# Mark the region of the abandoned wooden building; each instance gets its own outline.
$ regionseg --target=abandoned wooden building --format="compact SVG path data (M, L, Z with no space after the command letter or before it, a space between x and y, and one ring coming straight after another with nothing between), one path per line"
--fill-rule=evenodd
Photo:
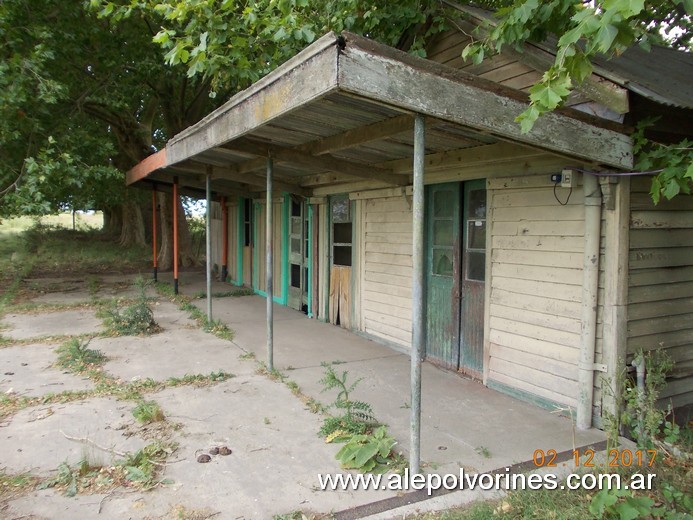
M419 336L428 361L477 379L492 388L543 405L577 408L579 426L601 425L602 410L616 407L610 387L638 350L664 348L677 363L664 397L679 409L693 404L693 196L683 195L655 206L648 195L650 177L632 176L633 158L628 126L646 115L662 114L658 131L673 141L691 135L691 58L675 51L657 49L658 60L638 69L639 54L600 64L568 107L542 117L531 132L523 135L514 119L527 105L526 91L539 77L551 57L546 48L529 48L522 55L509 51L473 66L459 58L467 37L457 29L439 35L428 47L428 59L418 58L348 33L327 35L195 125L170 140L166 147L128 172L127 183L160 190L212 187L212 261L227 282L267 295L267 224L271 227L274 302L406 351Z

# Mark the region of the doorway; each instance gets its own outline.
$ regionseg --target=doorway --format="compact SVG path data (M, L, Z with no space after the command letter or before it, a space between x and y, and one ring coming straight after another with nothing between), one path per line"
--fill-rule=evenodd
M310 249L309 238L309 226L307 204L299 198L292 196L291 199L289 223L289 273L288 306L308 314L308 287L310 282L309 275L309 253Z
M450 369L459 371L475 378L481 378L483 369L483 333L485 286L486 246L486 199L485 180L460 183L451 183L432 185L427 188L426 231L426 355L428 360Z

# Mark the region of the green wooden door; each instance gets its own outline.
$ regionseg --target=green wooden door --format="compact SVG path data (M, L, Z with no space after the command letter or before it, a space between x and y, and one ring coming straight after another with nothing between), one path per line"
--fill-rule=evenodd
M481 379L483 368L483 333L485 286L486 236L486 195L484 180L464 183L448 183L428 187L426 213L426 349L427 359L435 363Z
M460 217L459 213L460 191L460 183L448 183L428 187L426 211L427 211L426 236L427 247L426 276L426 321L427 325L426 346L427 359L448 368L457 369L459 362L459 292L460 248Z

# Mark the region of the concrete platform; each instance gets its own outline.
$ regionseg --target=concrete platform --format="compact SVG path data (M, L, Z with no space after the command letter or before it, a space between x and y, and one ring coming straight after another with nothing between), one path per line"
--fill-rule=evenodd
M424 363L422 369L422 459L438 472L456 471L459 467L481 471L530 460L536 449L563 451L603 440L605 435L600 430L576 431L570 419L498 392L451 372L440 369L429 363ZM408 452L410 411L410 363L409 356L340 328L307 318L304 314L277 304L274 309L274 366L296 382L305 393L327 403L334 399L334 395L321 394L320 379L325 375L321 362L339 363L333 367L339 373L347 371L350 382L363 378L353 397L373 404L377 418L388 425L390 433L398 439L404 451ZM214 299L215 317L230 325L236 332L234 342L256 354L257 360L264 360L266 355L264 328L266 300L258 296Z
M57 357L55 353L56 345L37 344L32 345L8 347L0 349L0 393L12 393L17 395L37 397L52 393L85 390L93 388L93 383L84 377L80 377L53 366Z
M12 340L25 340L33 338L64 335L74 335L98 333L103 330L102 321L95 316L95 312L90 309L50 312L43 312L39 315L35 313L24 313L20 314L14 313L8 314L3 317L3 323L8 329L3 331L3 335Z
M83 401L34 407L20 411L6 424L0 429L0 436L2 447L2 466L9 474L27 472L45 476L54 472L61 463L75 464L85 458L94 465L110 464L116 456L87 444L67 439L65 435L78 438L88 438L100 446L122 452L135 452L147 443L140 438L124 436L124 426L135 422L131 412L135 405L131 402L120 401L110 398L91 398Z
M179 387L148 395L180 429L173 435L180 446L164 472L173 483L146 493L116 490L110 494L67 498L47 489L12 500L1 512L20 517L176 518L179 506L186 511L205 511L217 518L267 518L297 510L327 514L395 497L391 491L317 491L318 473L343 473L334 457L340 446L325 443L317 434L323 417L309 413L305 404L284 385L256 372L258 364L244 355L252 351L259 362L265 359L265 299L257 296L214 298L214 316L236 331L232 343L203 332L173 304L160 297L153 305L156 319L165 330L150 337L95 338L90 346L110 356L104 370L125 381L150 377L157 380L222 370L236 374L236 378L207 388ZM601 431L574 432L570 419L536 407L425 363L423 369L422 456L426 473L448 473L485 471L529 460L536 449L563 451L604 440ZM322 362L332 363L337 372L348 371L350 381L363 378L352 396L372 404L377 418L388 425L389 432L399 441L398 450L409 451L409 355L275 304L275 367L300 386L303 393L326 404L334 401L335 394L321 393ZM121 429L133 421L131 410L136 404L93 397L78 403L35 407L24 410L0 425L3 465L12 473L29 469L41 474L51 473L63 461L77 462L84 455L85 445L66 440L59 430L76 437L85 437L120 451L133 451L146 442L139 438L124 439ZM374 518L395 518L414 511L458 506L481 495L459 492L378 514ZM205 287L200 273L182 273L181 291L194 296ZM228 457L216 456L207 464L196 463L197 455L220 443L234 450ZM50 382L58 379L44 365L36 364ZM16 347L9 347L0 361L11 362ZM232 286L215 283L214 291L227 292ZM204 310L206 300L193 300ZM41 314L39 321L59 313ZM32 378L28 372L18 379ZM25 330L13 323L13 330ZM39 349L31 355L42 357Z

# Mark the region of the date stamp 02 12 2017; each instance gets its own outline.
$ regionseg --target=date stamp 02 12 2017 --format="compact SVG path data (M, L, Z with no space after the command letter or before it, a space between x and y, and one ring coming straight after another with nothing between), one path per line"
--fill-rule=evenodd
M646 450L614 449L609 449L607 455L607 467L637 467L641 468L646 467L653 467L657 457L657 450L651 449ZM534 451L532 462L537 467L557 467L556 460L559 454L553 449L544 450L538 449ZM588 448L581 451L577 449L572 450L573 460L575 467L591 468L595 467L594 458L596 454L595 450Z

